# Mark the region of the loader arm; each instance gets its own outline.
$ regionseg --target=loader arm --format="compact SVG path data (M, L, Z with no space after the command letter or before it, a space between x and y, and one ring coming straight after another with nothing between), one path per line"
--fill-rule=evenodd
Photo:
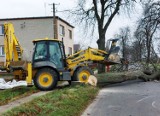
M69 70L73 71L76 67L80 65L85 66L87 66L89 62L95 63L99 63L107 65L111 65L115 64L120 63L120 55L119 57L118 52L120 48L116 44L119 39L110 39L112 40L108 40L112 42L110 50L108 50L108 52L102 50L89 47L88 49L84 50L82 50L70 56L66 59L67 67Z
M102 50L97 49L93 48L91 48L89 47L88 49L80 51L76 53L71 56L70 56L66 59L67 65L69 69L74 69L72 68L76 67L78 64L83 63L81 64L86 63L89 61L96 62L100 62L105 60L107 56L108 53Z

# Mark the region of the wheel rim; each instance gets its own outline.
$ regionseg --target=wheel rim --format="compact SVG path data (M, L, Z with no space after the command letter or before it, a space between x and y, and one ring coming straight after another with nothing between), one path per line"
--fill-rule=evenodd
M83 70L85 71L81 71L79 74L78 78L80 82L85 82L86 83L87 82L90 75L91 75L89 71Z
M39 84L44 87L46 87L50 86L53 82L54 81L51 74L49 73L42 73L39 77Z

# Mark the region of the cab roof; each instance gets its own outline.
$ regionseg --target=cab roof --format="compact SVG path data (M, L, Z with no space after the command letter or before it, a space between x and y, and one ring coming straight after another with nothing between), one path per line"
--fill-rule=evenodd
M41 41L52 41L63 42L57 39L54 39L44 38L42 39L36 39L32 41L33 43Z

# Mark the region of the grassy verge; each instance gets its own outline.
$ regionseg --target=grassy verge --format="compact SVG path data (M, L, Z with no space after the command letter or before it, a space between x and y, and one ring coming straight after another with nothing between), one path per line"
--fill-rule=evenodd
M41 116L45 115L54 116L76 116L80 115L92 100L94 99L98 92L98 88L92 87L93 86L81 85L73 85L73 86L65 88L54 90L53 92L49 93L46 95L39 97L28 103L24 104L9 111L2 115L7 116L27 116L36 115Z
M34 93L40 91L38 90L34 87L28 88L30 87L16 87L16 88L5 90L1 90L0 93L0 106L3 105L4 105L10 102L26 96L28 96ZM104 82L106 82L115 80L115 78L112 78L116 75L120 75L117 73L105 73L103 74L97 74L96 76L98 79L98 87L103 87L107 85L109 84ZM84 90L85 93L87 90L87 88L90 89L93 87L84 86L84 89L83 86L79 86L81 87L76 87L75 91L76 90ZM54 94L56 92L60 93L58 92L62 92L63 95L63 91L64 92L69 90L63 89L65 90L54 90ZM67 88L67 89L71 89L71 88ZM73 87L72 85L72 88L74 90ZM117 79L118 81L118 78Z
M0 106L3 105L4 105L10 102L23 97L27 96L39 91L40 90L38 90L34 87L16 87L16 88L5 90L1 90L0 93Z

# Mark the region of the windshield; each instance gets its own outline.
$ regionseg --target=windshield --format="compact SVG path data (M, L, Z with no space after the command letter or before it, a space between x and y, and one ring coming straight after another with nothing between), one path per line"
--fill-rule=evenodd
M47 47L46 42L42 41L43 42L37 42L36 46L35 47L35 51L34 60L40 60L48 58L47 57Z

